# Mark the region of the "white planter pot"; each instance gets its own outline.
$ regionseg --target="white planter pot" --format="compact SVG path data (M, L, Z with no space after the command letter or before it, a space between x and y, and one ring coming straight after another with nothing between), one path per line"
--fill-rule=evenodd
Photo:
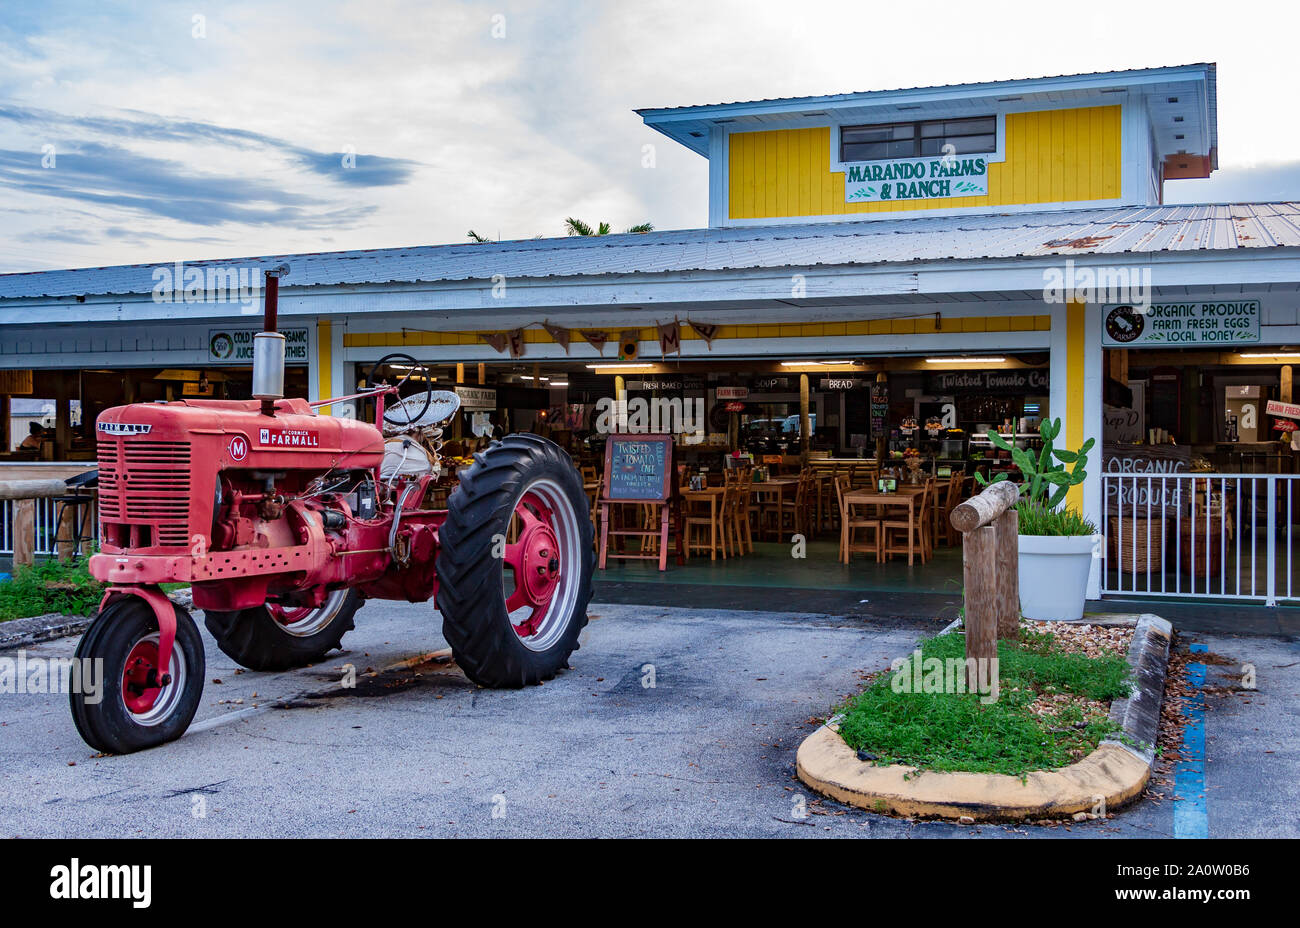
M1093 536L1047 536L1019 535L1018 539L1021 612L1026 618L1051 621L1069 621L1081 619L1085 608L1087 586L1096 543Z

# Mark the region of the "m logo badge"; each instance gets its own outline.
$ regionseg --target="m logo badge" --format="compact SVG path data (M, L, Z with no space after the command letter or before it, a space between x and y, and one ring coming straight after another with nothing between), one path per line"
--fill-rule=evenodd
M247 440L242 436L236 436L231 439L229 446L229 452L231 459L237 462L243 461L247 457L248 451L248 447Z

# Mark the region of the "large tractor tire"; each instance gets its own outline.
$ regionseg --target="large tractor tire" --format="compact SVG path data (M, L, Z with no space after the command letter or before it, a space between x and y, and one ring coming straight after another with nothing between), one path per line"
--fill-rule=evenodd
M363 601L360 592L350 589L331 591L321 607L295 609L270 603L259 607L235 612L205 612L205 624L223 652L242 666L256 671L283 671L319 662L333 649L340 647L343 636L354 627L354 616Z
M461 669L477 684L497 688L519 688L549 679L566 666L586 622L594 569L593 528L581 477L566 454L552 442L529 433L506 436L478 454L449 499L447 518L440 531L440 548L436 563L439 582L436 604L443 617L443 632Z
M125 596L110 603L97 617L77 645L76 659L103 661L99 693L73 692L70 696L72 715L78 732L89 746L104 753L127 754L178 739L187 729L199 705L204 684L205 660L202 638L187 611L175 606L177 632L166 674L158 667L160 631L152 606L138 596Z

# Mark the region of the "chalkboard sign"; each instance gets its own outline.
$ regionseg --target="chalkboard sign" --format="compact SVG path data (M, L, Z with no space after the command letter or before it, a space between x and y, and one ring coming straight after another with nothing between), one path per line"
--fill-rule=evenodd
M672 435L650 434L643 435L611 434L606 443L605 482L605 499L615 501L630 501L643 502L668 500L672 486Z
M890 397L888 385L882 382L878 382L873 385L871 394L870 417L871 433L876 436L881 436L887 432L889 415Z

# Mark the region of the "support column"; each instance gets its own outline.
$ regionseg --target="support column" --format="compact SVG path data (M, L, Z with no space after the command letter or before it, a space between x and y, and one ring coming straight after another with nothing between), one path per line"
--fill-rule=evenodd
M334 348L332 333L332 321L325 319L319 319L316 326L315 347L313 354L309 356L308 383L309 400L313 402L330 398L333 394ZM334 411L330 408L325 408L319 411L327 415L332 415Z
M810 447L811 435L810 410L810 388L809 375L805 373L800 375L800 434L801 452L803 463L807 462Z
M1062 432L1056 444L1066 450L1077 450L1089 437L1096 440L1086 468L1088 476L1083 485L1071 488L1066 499L1066 505L1077 509L1101 529L1102 523L1102 497L1101 476L1103 463L1102 428L1104 360L1101 345L1101 308L1077 301L1052 307L1050 416L1062 419ZM1089 582L1088 597L1096 600L1100 594L1100 560L1094 560Z

